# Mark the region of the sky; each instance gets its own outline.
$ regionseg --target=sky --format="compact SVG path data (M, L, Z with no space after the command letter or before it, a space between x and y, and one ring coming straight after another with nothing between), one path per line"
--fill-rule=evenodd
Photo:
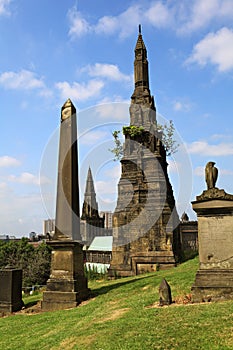
M172 120L176 130L175 136L180 146L178 152L168 159L168 168L179 215L186 211L191 219L196 219L190 203L205 189L204 169L207 161L215 161L219 172L217 186L233 194L233 26L233 0L144 0L138 1L74 0L0 0L0 98L1 102L0 175L0 234L9 234L17 237L26 236L32 231L42 233L42 220L54 217L54 207L56 192L56 177L60 114L61 107L67 98L71 98L77 110L78 128L80 192L80 206L82 201L88 167L91 166L100 210L114 210L117 197L117 185L120 174L120 162L114 162L110 149L113 145L111 132L129 124L129 102L134 89L133 74L134 50L138 34L138 25L142 24L142 34L147 50L149 65L150 89L155 98L158 120L162 123Z

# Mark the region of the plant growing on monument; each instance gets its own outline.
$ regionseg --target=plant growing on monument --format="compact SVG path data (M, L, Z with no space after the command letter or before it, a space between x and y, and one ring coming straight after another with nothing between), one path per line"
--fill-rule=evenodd
M138 127L134 125L130 126L124 126L122 129L124 135L128 134L132 137L142 134L142 133L144 130L144 128L142 126Z
M179 145L175 139L174 138L175 128L172 120L170 120L168 124L157 124L157 129L162 135L162 142L165 148L167 156L169 156L177 152ZM124 152L124 147L122 142L121 142L119 138L121 132L122 131L118 130L112 133L114 140L115 146L113 149L109 149L114 155L114 161L121 160ZM138 127L133 125L134 126L125 126L122 130L124 135L128 134L132 137L139 135L145 130L142 126Z

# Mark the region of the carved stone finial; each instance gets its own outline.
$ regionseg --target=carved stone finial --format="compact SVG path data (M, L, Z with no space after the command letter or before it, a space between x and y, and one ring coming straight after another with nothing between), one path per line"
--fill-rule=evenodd
M217 180L218 174L218 169L214 166L215 164L216 163L211 161L209 162L208 162L205 168L205 179L207 184L207 188L208 190L214 188Z

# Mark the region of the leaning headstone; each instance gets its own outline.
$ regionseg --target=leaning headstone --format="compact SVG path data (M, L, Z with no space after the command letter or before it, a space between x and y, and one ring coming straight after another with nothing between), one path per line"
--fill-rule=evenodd
M233 299L233 195L227 193L222 189L218 189L215 185L217 179L218 171L214 166L215 162L208 162L206 166L205 173L207 188L202 194L196 197L196 201L192 202L193 209L197 213L198 219L199 265L194 284L192 287L192 300L195 302L222 300L227 299Z
M7 268L0 270L0 312L15 312L21 310L24 304L23 305L22 296L22 270L20 269Z
M159 304L160 306L169 305L172 303L171 289L169 284L167 283L166 279L163 279L159 287Z

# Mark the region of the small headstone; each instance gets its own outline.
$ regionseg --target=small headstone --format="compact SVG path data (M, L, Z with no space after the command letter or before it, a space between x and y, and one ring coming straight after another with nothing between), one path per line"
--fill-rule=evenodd
M169 285L166 280L167 279L163 279L159 287L159 304L160 306L169 305L172 303L171 289Z
M23 306L24 305L22 299L22 270L20 269L15 269L8 267L7 268L0 270L0 287L1 285L0 292L0 312L14 312L20 310Z

